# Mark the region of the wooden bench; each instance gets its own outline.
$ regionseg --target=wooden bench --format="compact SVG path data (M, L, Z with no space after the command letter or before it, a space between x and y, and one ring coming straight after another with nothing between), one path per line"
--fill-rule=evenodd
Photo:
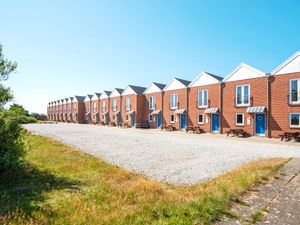
M165 129L167 131L176 131L176 128L172 125L167 125L162 128Z
M186 132L192 131L194 133L201 134L199 133L204 133L204 130L202 129L198 126L189 126L186 128Z

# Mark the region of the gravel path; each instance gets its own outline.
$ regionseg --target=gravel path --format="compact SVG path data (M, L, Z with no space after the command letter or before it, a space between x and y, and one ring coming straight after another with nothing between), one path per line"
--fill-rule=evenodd
M245 162L259 158L272 157L300 157L300 144L296 143L292 145L282 144L275 140L269 140L257 141L242 139L227 137L221 135L201 134L202 135L187 134L180 132L164 132L156 130L125 129L110 127L103 127L91 125L65 124L62 123L58 124L30 124L23 126L36 134L52 137L56 139L72 145L92 155L98 156L107 161L137 173L166 182L184 185L193 184L215 177L223 173L231 170Z

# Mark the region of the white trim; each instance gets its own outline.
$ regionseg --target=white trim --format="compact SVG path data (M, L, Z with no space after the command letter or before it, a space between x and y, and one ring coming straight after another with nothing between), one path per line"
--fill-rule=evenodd
M300 57L300 51L298 51L295 53L287 59L273 70L271 74L274 75L279 75L281 70L288 65L295 59L298 57ZM294 72L296 72L295 70Z
M164 91L153 82L147 87L147 88L144 92L143 94L160 93Z
M116 88L114 89L113 90L109 96L109 98L116 97L122 96L121 95L117 89Z
M149 96L149 109L151 110L155 110L156 97L154 96ZM151 99L153 99L153 105L151 108Z
M220 83L220 81L214 77L209 74L205 72L201 72L188 86L189 87L195 87L208 85L212 84L216 84ZM204 80L203 83L196 85L197 81L201 79L202 77L206 77L207 78L205 82Z
M91 101L91 99L88 94L84 99L84 102Z
M137 95L137 93L129 86L127 86L121 94L122 96L129 95L133 95L131 94Z
M243 84L241 85L236 85L235 94L235 106L238 107L246 107L251 105L251 95L250 84ZM244 87L247 86L248 86L249 91L248 96L248 104L243 104L245 103L238 104L237 101L237 91L238 87L241 87L242 89L241 97L243 98L244 96ZM243 99L242 103L244 101Z
M266 74L263 72L251 66L244 63L241 63L240 65L233 70L233 72L229 73L222 81L222 82L226 82L241 69L244 68L245 68L255 74L256 74L256 76L248 77L246 79L250 79L255 78L262 77L266 77ZM237 80L245 80L245 79L245 78L241 79L234 79Z
M208 89L201 89L197 91L197 107L200 108L207 108L208 107L209 95L208 97L209 92L208 94ZM200 106L199 103L199 92L203 92L204 93L205 90L207 93L207 100L206 98L207 102L206 103L208 104L204 105L206 104ZM203 99L204 96L203 95L205 94L202 94L203 102L204 104L204 97Z
M235 125L238 126L244 126L244 121L245 117L244 119L244 113L236 113L235 116ZM237 117L238 115L242 115L243 116L242 119L243 117L243 122L241 123L237 123Z
M149 122L152 122L153 118L153 115L151 114L149 114L148 117ZM151 120L150 118L151 116Z
M173 78L167 85L163 90L163 91L167 91L174 90L183 89L189 86L187 85L186 85L176 78ZM170 88L174 83L178 83L175 85L171 88Z
M173 94L169 94L169 105L170 109L178 109L178 93L171 93ZM175 105L176 106L172 106L170 105L174 105L170 103L173 103L173 98L170 97L176 95L176 96L175 100L176 98Z
M197 123L200 124L204 124L204 114L203 113L199 113L198 115L197 113ZM199 122L199 115L202 115L202 122Z
M293 113L289 113L289 127L292 128L300 128L300 113L298 112L291 112ZM298 114L299 116L299 125L291 125L291 115L293 114Z
M300 104L300 78L293 78L295 79L290 79L289 82L289 104ZM297 81L297 87L298 85L297 90L298 88L297 99L299 100L295 101L292 101L291 89L292 85L292 81Z

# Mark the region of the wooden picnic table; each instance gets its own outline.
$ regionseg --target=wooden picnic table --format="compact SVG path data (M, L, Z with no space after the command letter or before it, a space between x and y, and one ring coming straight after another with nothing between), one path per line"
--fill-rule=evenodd
M228 137L231 133L232 135L233 136L242 136L244 137L248 135L248 133L242 129L238 128L239 129L228 129L230 130L226 132L227 134Z
M286 141L291 141L289 140L293 139L297 141L300 141L300 133L298 132L285 132L281 135L278 136L281 137L281 141L285 140Z
M194 133L201 134L199 133L204 133L203 129L202 129L198 126L189 126L186 128L186 132L192 131Z
M164 129L167 131L176 131L176 128L172 125L167 125L163 127L165 128Z

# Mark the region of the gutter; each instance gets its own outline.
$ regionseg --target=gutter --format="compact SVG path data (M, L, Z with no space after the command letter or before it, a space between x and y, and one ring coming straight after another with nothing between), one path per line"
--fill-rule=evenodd
M269 73L266 74L267 78L267 83L266 81L267 85L267 121L266 119L267 123L266 125L267 129L267 137L270 138L271 138L271 132L269 124L270 125L271 108L271 100L270 98L271 94L270 96L271 86L271 76L273 76Z
M223 126L222 122L223 116L223 83L224 82L220 81L219 90L219 97L220 111L219 120L220 130L220 134L223 134Z

